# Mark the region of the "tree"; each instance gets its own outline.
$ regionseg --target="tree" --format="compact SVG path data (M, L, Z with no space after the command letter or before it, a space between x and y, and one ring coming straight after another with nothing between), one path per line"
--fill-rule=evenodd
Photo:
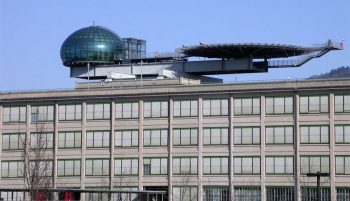
M51 196L49 190L47 189L52 188L53 180L52 174L53 142L53 133L46 133L45 125L38 123L36 126L35 132L30 134L30 138L26 138L22 140L23 145L24 149L22 153L21 152L21 157L24 163L23 168L23 172L25 183L25 187L28 193L29 200L33 200L40 201L50 199Z

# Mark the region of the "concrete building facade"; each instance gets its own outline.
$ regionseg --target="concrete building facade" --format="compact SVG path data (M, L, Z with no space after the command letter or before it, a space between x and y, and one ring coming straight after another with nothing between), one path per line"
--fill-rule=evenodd
M33 146L38 132L45 133L46 147L52 154L52 171L49 176L53 176L53 188L148 190L168 190L168 200L178 201L183 200L310 200L315 194L316 178L306 177L307 173L323 172L331 175L321 178L323 200L350 200L350 79L325 79L323 80L292 80L269 82L218 84L189 84L163 85L159 84L128 87L106 87L85 89L0 93L0 151L1 171L0 188L24 188L24 180L21 172L23 147L22 139ZM14 199L8 192L1 192L3 197L9 200ZM16 195L20 201L22 195ZM86 201L90 198L82 196Z

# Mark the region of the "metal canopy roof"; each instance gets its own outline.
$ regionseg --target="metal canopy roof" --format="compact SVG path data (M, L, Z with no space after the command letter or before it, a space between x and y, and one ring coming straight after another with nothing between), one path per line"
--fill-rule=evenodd
M249 58L256 59L283 58L287 57L296 56L307 53L311 51L315 51L315 48L308 48L300 46L280 44L258 43L225 43L223 44L203 44L192 46L184 46L181 48L176 49L176 52L183 54L188 57L194 56L198 57L217 58Z

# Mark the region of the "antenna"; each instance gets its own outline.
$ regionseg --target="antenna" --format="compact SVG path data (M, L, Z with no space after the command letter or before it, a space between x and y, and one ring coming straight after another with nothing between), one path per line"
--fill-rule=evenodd
M93 27L94 25L95 27L94 23L95 24L93 19Z

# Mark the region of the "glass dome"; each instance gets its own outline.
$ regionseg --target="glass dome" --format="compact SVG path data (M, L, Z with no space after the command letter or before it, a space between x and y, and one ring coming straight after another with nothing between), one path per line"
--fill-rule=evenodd
M85 66L89 63L90 65L107 64L111 64L122 59L123 51L123 43L121 38L116 34L112 31L106 28L99 26L91 26L89 27L83 28L73 33L66 39L62 45L60 52L61 58L64 65L69 67L76 66Z

